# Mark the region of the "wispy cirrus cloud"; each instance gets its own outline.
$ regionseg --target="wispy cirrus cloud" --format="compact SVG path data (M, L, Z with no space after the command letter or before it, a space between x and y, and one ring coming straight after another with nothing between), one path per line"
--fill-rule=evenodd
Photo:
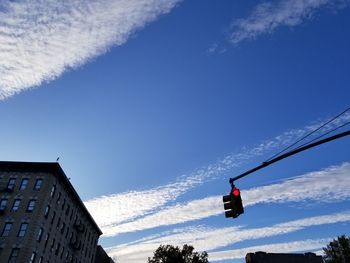
M130 262L130 257L134 257L135 262L142 262L149 256L151 256L153 251L161 244L170 244L180 246L186 244L190 244L200 251L208 251L212 261L223 259L223 255L229 254L229 251L217 251L218 249L244 241L249 240L254 240L281 235L285 235L290 233L317 226L324 226L334 224L350 222L350 211L345 211L339 213L310 217L258 228L246 228L241 226L235 227L214 228L198 226L189 227L181 229L176 229L172 232L167 232L154 236L147 237L127 244L123 244L118 246L109 248L108 251L111 255L116 256L122 262ZM238 254L245 256L246 253L264 250L264 251L277 252L270 247L264 245L257 247L243 248L245 254ZM312 248L305 247L298 250L290 250L293 251L304 251ZM322 246L314 247L311 249L318 249L328 243L323 241ZM230 255L232 259L237 257L232 257L235 253Z
M182 0L121 0L117 1L109 0L86 1L78 0L64 0L60 1L50 0L45 1L35 0L26 0L22 1L0 1L0 100L8 97L34 86L38 86L44 82L54 79L68 69L75 68L83 64L90 59L105 52L114 45L122 45L136 31L174 8Z
M177 198L197 186L223 175L253 158L262 155L290 144L321 125L319 121L299 129L290 130L281 134L270 140L266 140L251 148L243 147L239 153L230 154L213 163L199 169L189 174L179 177L177 181L161 186L144 190L132 191L104 196L99 197L86 201L85 204L105 234L110 236L131 231L137 231L154 227L158 224L160 225L175 224L200 219L222 213L221 200L221 196L212 196L202 199L194 200L187 204L185 203L173 205ZM350 121L350 114L345 114L332 123L328 124L322 131L328 131L339 125ZM263 202L263 197L258 198L259 189L252 189L245 197L245 204L249 205L252 200ZM166 219L168 211L165 205L170 206L174 213L174 217ZM294 198L291 194L288 198L288 191L282 196L275 195L274 197L283 200L290 198ZM193 209L198 205L204 208L199 212L193 213ZM273 186L276 187L289 187L287 183L280 186ZM281 193L283 189L279 189L274 191ZM293 189L304 190L297 187ZM310 177L312 183L314 177ZM248 198L250 194L253 198ZM321 187L321 183L317 184Z
M289 253L296 252L313 251L318 254L320 254L322 248L333 239L329 238L324 238L322 239L310 239L290 242L269 244L261 245L257 246L245 247L239 249L235 249L213 252L209 253L209 261L212 262L218 261L240 259L244 259L247 253L253 253L259 251L264 251L270 253ZM110 256L114 256L122 263L126 262L131 263L141 263L147 261L147 258L152 256L155 249L154 246L148 245L147 244L140 250L136 250L129 253L123 254L116 253L110 249L107 250Z
M152 244L156 247L162 244L172 244L176 245L193 244L199 251L211 251L244 241L258 239L280 235L284 235L290 233L305 229L310 227L350 222L350 210L338 213L311 217L299 219L264 227L256 228L247 228L240 226L216 228L198 226L179 229L175 229L172 233L166 232L162 235L142 239L131 244L128 244L128 249L137 250L142 248L142 246Z
M319 250L332 240L331 238L326 238L322 239L310 239L299 241L288 242L282 243L277 243L258 246L254 246L238 249L229 250L216 252L209 254L209 259L211 262L227 260L240 259L245 258L247 253L253 253L259 251L265 251L269 253L288 253L297 252L312 251Z
M235 44L245 40L254 39L260 35L264 34L271 33L277 28L281 26L287 26L292 27L301 24L305 21L313 18L315 13L321 9L325 8L336 9L343 8L349 5L350 1L346 0L288 0L284 1L264 2L257 5L252 13L246 18L236 20L232 23L231 28L230 41Z
M347 190L350 189L350 162L339 166L334 166L317 172L313 172L278 183L242 191L242 196L246 207L263 203L278 203L308 201L330 202L347 200L350 199L350 192ZM197 220L218 215L223 214L222 199L222 195L218 196L212 196L201 199L188 201L188 202L170 206L157 212L132 221L120 224L112 224L108 226L102 227L105 236L114 236L123 233L138 231L163 226L168 226ZM268 191L269 197L265 196ZM201 207L200 211L197 207Z

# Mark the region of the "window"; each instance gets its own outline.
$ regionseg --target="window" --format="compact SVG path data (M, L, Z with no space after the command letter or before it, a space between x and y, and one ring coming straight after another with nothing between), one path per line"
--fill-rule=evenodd
M36 239L39 243L41 241L44 230L42 227L41 227L38 232L37 239Z
M57 204L60 204L61 192L59 192L58 195L57 202L56 200Z
M25 190L28 184L29 180L28 178L23 178L20 185L20 189L18 190Z
M61 218L59 217L57 222L56 229L58 229L61 221Z
M48 233L45 238L45 242L44 246L46 249L50 235Z
M56 212L53 212L53 215L51 220L51 224L53 224L56 214Z
M16 179L14 178L10 178L7 185L7 189L12 190L14 190L15 186L15 183Z
M29 200L27 208L26 212L27 211L28 212L32 212L33 211L35 206L36 200L32 199L30 200Z
M34 189L32 190L40 190L42 186L43 180L44 179L36 179L35 186L34 184Z
M56 188L55 184L54 186L53 184L50 195L52 196L50 197L54 197L55 192Z
M21 200L19 199L15 199L12 206L11 211L17 211L19 208Z
M58 255L60 248L60 243L57 243L56 246L55 251L55 255Z
M3 199L0 200L0 210L5 210L7 205L8 199L3 198Z
M63 221L61 227L60 231L63 235L64 232L65 226L65 224Z
M63 245L62 247L60 255L61 260L63 258L64 250L65 250Z
M22 223L20 226L20 228L17 235L19 237L24 237L28 226L28 223Z
M55 243L55 238L53 238L52 240L51 249L51 253L53 251Z
M69 231L69 227L67 227L66 234L65 233L65 238L67 238Z
M10 257L8 261L8 263L16 263L16 262L19 252L20 249L18 248L13 248L11 252Z
M32 255L31 255L29 263L34 263L35 261L36 256L36 252L32 252Z
M63 211L65 206L66 200L66 199L64 199L62 205L62 209Z
M47 218L49 214L50 209L50 205L47 205L44 212L44 217Z
M12 223L8 222L6 223L5 224L1 234L2 237L6 237L9 236L10 231L12 226Z
M39 259L38 263L42 263L43 262L43 258L42 255Z
M67 204L67 208L66 209L65 214L68 215L70 210L70 206L71 205Z

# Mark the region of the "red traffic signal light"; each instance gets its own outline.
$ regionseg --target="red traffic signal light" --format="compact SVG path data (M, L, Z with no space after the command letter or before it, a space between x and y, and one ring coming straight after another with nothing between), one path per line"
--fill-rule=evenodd
M232 191L232 193L235 197L240 196L240 190L239 189L235 187Z
M234 187L233 187L229 195L223 196L224 207L225 211L225 217L230 217L235 218L239 216L240 214L244 213L244 210L241 197L240 195L240 191L238 188Z

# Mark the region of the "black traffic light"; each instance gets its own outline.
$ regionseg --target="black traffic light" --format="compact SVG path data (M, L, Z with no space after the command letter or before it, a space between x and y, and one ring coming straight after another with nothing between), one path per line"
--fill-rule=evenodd
M239 215L244 213L244 210L240 193L240 191L238 188L234 187L233 187L229 195L223 196L224 207L225 211L225 217L228 217L237 218Z

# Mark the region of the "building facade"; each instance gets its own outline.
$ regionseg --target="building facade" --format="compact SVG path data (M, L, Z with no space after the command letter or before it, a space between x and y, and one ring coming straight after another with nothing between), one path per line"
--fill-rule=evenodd
M323 260L321 256L317 256L316 254L312 253L299 254L287 253L272 253L260 252L256 252L254 253L248 253L246 256L246 263L282 263L280 262L287 263L323 263Z
M58 163L9 162L0 162L0 255L1 263L91 263L95 262L98 239L102 233Z
M99 245L97 247L96 255L96 259L95 263L115 263L115 261L111 258L110 258L104 249Z

